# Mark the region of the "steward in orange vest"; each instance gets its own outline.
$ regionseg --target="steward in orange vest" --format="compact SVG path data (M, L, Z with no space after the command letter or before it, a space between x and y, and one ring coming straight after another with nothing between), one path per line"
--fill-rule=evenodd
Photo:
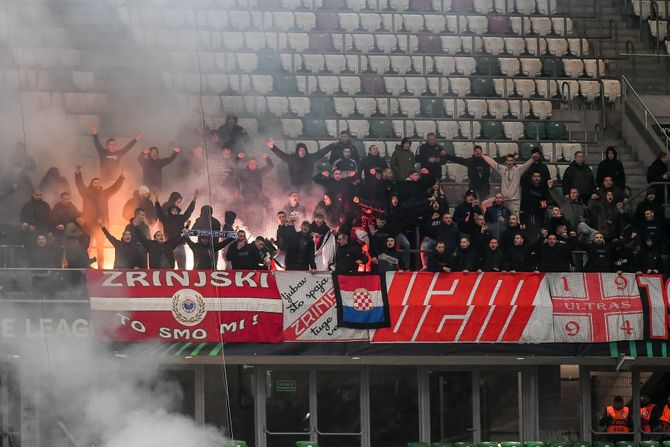
M656 431L666 433L670 433L670 394L667 397L667 403L664 407L662 412L659 418L659 422Z
M632 427L629 408L624 406L623 398L620 396L616 396L613 400L613 404L606 407L605 413L599 422L600 425L606 427L606 431L613 434L618 433L630 433Z
M656 404L652 403L650 397L646 394L642 394L640 400L640 428L642 433L648 433L652 431L652 427L656 424L651 420L659 418L655 413Z

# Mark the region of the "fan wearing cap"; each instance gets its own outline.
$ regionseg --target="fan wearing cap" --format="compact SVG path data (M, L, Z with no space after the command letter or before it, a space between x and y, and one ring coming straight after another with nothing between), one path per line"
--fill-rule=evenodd
M515 161L515 155L510 153L505 156L505 164L499 164L492 158L486 154L482 154L483 159L495 170L501 175L502 179L501 192L505 199L505 203L512 213L519 215L520 206L521 192L520 185L521 177L530 167L534 161L532 157L519 167Z
M476 193L472 190L468 190L465 194L464 201L455 208L453 216L453 220L458 226L458 227L461 232L466 232L475 215L483 215L483 211L479 204Z
M411 150L412 141L406 137L401 140L400 145L397 145L392 155L390 163L393 174L396 181L400 181L405 180L408 176L415 168L415 163L416 163L414 154Z

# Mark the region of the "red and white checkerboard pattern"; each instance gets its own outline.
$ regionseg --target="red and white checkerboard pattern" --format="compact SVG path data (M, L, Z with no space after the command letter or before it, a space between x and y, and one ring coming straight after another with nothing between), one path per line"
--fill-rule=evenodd
M353 306L355 310L362 311L366 311L370 310L374 307L372 298L369 293L367 289L363 288L356 288L353 294Z

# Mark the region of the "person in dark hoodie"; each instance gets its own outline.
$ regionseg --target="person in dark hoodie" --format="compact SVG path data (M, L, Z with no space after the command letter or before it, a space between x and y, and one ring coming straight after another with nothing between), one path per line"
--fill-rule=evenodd
M274 139L267 139L267 147L281 160L287 164L290 182L291 186L299 189L304 192L311 192L313 170L316 161L323 157L331 150L330 146L327 146L314 153L309 153L307 147L304 143L297 143L293 154L289 154L276 147Z
M222 228L222 231L235 231L233 225L237 217L237 214L233 211L228 210L224 214L224 224Z
M663 259L661 255L661 246L652 239L648 238L643 241L640 247L640 250L637 256L635 266L636 271L645 274L658 274L663 271Z
M159 151L158 147L153 146L145 149L138 157L138 161L142 169L143 175L143 179L142 183L148 187L153 193L160 192L162 185L162 172L163 168L173 162L181 151L180 147L174 147L170 156L163 158L159 158Z
M241 188L241 197L248 202L254 202L265 209L269 203L269 198L264 194L263 187L263 177L267 175L274 167L273 163L268 153L263 153L262 156L266 162L266 166L259 168L257 167L258 161L253 157L248 160L246 167L238 171L238 176Z
M97 131L97 126L91 125L91 132L93 136L95 147L98 153L100 164L100 176L103 181L108 181L116 177L121 169L120 164L122 157L128 153L138 141L140 141L143 135L143 132L138 132L135 137L121 149L117 149L117 143L115 139L111 138L106 141L106 146L103 147L99 139Z
M194 266L194 270L211 270L216 269L217 259L218 252L234 241L234 238L227 238L213 242L211 238L206 236L199 236L197 242L193 242L190 238L185 238L185 240L193 252Z
M163 231L157 231L154 233L153 240L149 240L137 226L133 226L133 237L144 247L148 254L149 260L149 269L173 269L175 264L174 250L176 246L184 242L183 238L174 239L170 241L166 241Z
M244 128L238 125L238 119L235 115L231 114L226 117L226 121L218 130L218 143L223 147L229 147L236 153L243 150L245 144L247 144L250 138L248 134Z
M20 216L21 223L24 229L36 230L41 231L48 232L50 228L50 222L51 210L49 204L43 200L43 193L39 190L35 190L32 195L29 201L25 203L21 209Z
M372 267L372 271L380 272L399 271L403 268L400 263L400 256L397 247L395 237L391 236L388 236L382 249L371 259Z
M596 185L602 185L605 177L611 177L615 186L619 188L623 191L626 185L626 178L624 168L622 162L617 158L618 156L615 146L608 146L605 153L605 158L599 163L596 176Z
M199 217L195 221L192 227L190 227L194 230L207 231L220 231L222 227L220 221L213 216L213 208L209 205L205 205L201 207Z
M195 202L198 196L198 190L196 189L192 200L183 214L177 205L171 205L165 214L158 200L158 195L155 199L155 207L159 220L163 225L164 233L168 241L181 238L181 233L184 227L194 210L195 206ZM184 245L181 243L175 247L174 253L178 268L182 270L186 268L186 257ZM182 201L179 198L179 203Z
M649 167L646 174L648 183L666 183L670 182L670 174L668 171L668 165L669 155L665 152L659 152L659 153L656 159ZM656 192L656 196L660 203L664 203L666 198L665 194L665 190L669 185L659 184L661 185L653 185Z
M477 197L485 198L489 196L490 192L490 185L489 180L491 172L491 168L482 157L483 152L481 145L474 145L472 157L468 158L463 158L458 156L446 154L444 158L448 161L462 165L466 167L468 172L469 189L474 191Z
M114 269L128 269L141 268L143 263L138 255L138 251L132 238L132 232L129 230L125 230L120 240L113 236L104 225L101 225L101 230L112 245L115 250Z
M170 207L175 206L181 209L181 205L183 200L183 196L179 192L173 191L170 195L167 201L163 203L162 208L163 213L166 214L168 213Z
M336 160L342 158L344 149L347 148L351 149L351 157L357 164L360 160L359 153L352 144L349 132L345 130L340 132L339 136L337 141L326 146L323 150L328 149L330 152L329 161L332 166Z
M59 170L55 167L51 167L47 171L39 184L38 189L43 192L45 201L50 204L54 204L60 197L63 192L70 192L71 190L68 180L60 174Z
M650 210L654 211L654 214L657 216L663 215L663 206L658 200L656 196L656 192L653 188L649 188L646 192L644 199L637 204L634 217L636 221L640 221L644 220L645 211Z
M574 153L574 159L570 164L563 175L562 186L564 196L568 196L571 188L575 188L578 190L583 203L587 203L596 189L596 185L592 170L586 162L585 155L581 150Z
M455 208L453 215L453 220L458 226L461 232L467 232L469 225L471 225L475 215L483 215L483 211L479 204L475 190L468 190L465 194L464 201Z

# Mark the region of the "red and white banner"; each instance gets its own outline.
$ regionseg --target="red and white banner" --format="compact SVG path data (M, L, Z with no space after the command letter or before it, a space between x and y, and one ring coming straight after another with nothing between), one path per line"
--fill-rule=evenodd
M198 341L219 342L282 342L282 302L274 276L268 271L215 271L131 270L107 271L87 270L93 324L98 336L108 340L136 342L150 340L160 340L168 342Z
M543 343L553 341L552 318L552 306L548 290L543 281L544 275L531 273L408 273L394 273L387 273L388 294L391 316L391 328L371 330L371 341L376 343L445 342L476 343L480 342Z
M551 273L545 275L553 303L554 342L574 343L587 342L606 342L626 340L639 340L643 338L643 310L635 275L626 273L620 275L615 273Z
M368 330L343 328L337 326L337 309L332 277L331 273L316 273L291 271L275 273L276 278L284 306L284 342L321 342L344 341L368 341Z
M667 310L670 309L670 279L665 279L660 275L637 275L637 282L643 305L646 305L646 316L647 330L644 337L654 340L668 340L668 330L670 326L670 315Z

